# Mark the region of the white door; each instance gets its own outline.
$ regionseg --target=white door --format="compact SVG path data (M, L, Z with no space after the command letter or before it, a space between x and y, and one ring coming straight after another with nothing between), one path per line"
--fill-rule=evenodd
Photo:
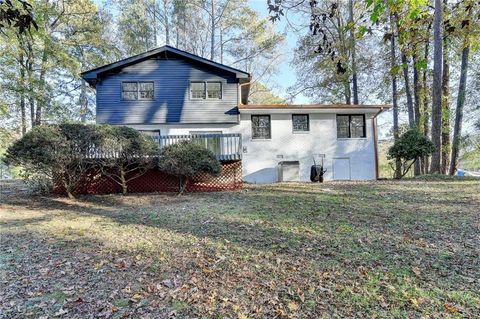
M334 158L333 161L333 179L336 180L349 180L351 179L350 172L350 162L349 158Z

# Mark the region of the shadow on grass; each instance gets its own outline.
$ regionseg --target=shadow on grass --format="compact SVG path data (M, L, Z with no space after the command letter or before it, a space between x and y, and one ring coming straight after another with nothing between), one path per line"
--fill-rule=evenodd
M432 206L432 201L405 187L399 190L388 183L384 187L379 184L356 184L357 188L350 184L333 184L311 190L300 187L293 190L284 185L261 188L254 188L239 192L196 194L180 197L172 195L86 196L74 201L58 197L14 198L4 204L8 207L22 207L32 210L52 211L48 218L55 220L57 211L66 211L67 217L95 215L107 218L121 225L145 226L145 228L134 227L135 238L141 238L143 232L152 236L151 229L165 230L198 238L197 243L206 238L212 240L212 244L229 241L234 244L238 255L254 249L260 254L270 254L282 257L290 261L301 261L307 269L324 269L340 268L354 278L358 276L357 267L367 267L381 273L400 269L414 277L412 267L422 267L422 285L446 291L450 289L463 289L475 293L475 285L470 280L478 276L479 260L478 224L475 220L479 213L469 206L461 219L453 212L459 212L459 207L448 199L443 199L440 206ZM33 218L25 221L12 220L14 226L20 227L30 223L37 224L48 220ZM385 199L377 193L383 191L389 195ZM186 251L194 247L178 247ZM435 211L435 207L443 209L441 213ZM91 245L106 245L99 241ZM168 260L171 265L175 264L175 260ZM412 202L423 206L411 206Z

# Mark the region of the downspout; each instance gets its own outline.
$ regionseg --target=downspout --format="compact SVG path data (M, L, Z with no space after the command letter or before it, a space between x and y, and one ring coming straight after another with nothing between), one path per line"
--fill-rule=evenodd
M249 77L247 82L240 84L239 85L239 91L237 105L244 105L241 100L242 87L247 85L251 85L252 81L251 83L252 78L250 77Z
M251 85L252 76L251 78L251 75L248 79L248 82L243 83L238 85L237 102L237 107L245 104L242 103L242 87L247 85ZM238 112L237 119L240 124L240 112ZM247 102L248 104L248 99Z
M378 138L377 121L377 117L384 109L382 106L380 109L372 118L373 135L374 139L374 148L375 168L376 178L378 181L379 177L379 166L378 147Z

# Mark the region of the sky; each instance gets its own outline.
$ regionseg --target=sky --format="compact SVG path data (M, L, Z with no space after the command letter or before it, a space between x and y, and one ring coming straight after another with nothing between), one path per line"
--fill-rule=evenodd
M296 76L294 68L289 64L294 55L294 50L297 43L297 34L293 32L286 32L287 26L287 22L285 17L278 22L275 22L274 27L277 32L286 33L286 44L283 51L283 56L282 63L278 67L278 72L275 77L275 82L277 82L274 89L273 89L276 94L282 97L287 97L286 92L287 88L295 84L296 80ZM269 15L268 11L267 0L249 0L250 7L258 12L261 17L268 17ZM309 99L302 95L298 95L292 102L298 104L306 104L310 102ZM292 20L291 12L288 19Z

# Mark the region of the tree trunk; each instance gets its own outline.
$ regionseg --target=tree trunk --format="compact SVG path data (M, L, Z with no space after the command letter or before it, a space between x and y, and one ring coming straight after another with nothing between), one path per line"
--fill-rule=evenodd
M410 88L408 60L404 49L400 44L400 49L402 66L404 81L405 90L407 101L407 107L409 127L413 129L415 121L414 116L414 110L411 90ZM394 16L396 24L397 35L400 40L400 29L398 16L395 12Z
M179 196L183 195L186 191L187 186L189 181L189 178L185 176L180 176L180 181L179 179L180 185L179 194L178 194Z
M449 162L450 158L450 117L449 96L450 92L449 87L449 69L448 56L447 41L445 37L444 42L443 67L442 86L442 128L441 139L442 143L441 162L441 173L446 174L448 170Z
M157 1L155 0L153 2L153 25L154 35L153 33L154 39L154 44L156 48L158 46L157 29Z
M391 65L392 75L391 73L392 79L392 93L393 115L393 133L395 143L399 138L399 130L398 109L398 104L397 99L398 101L397 83L396 74L393 73L393 69L395 68L396 64L396 49L395 38L394 31L392 33L391 39L390 54ZM395 167L394 178L401 178L401 164L400 160L396 159L395 162ZM391 20L392 30L393 30L394 22L394 18L391 14L390 18Z
M443 54L442 27L443 19L442 0L435 0L434 34L434 55L433 59L434 63L433 72L432 99L432 141L435 147L431 160L430 173L440 173L441 165L441 147L442 145L441 140L442 118L442 58Z
M430 116L429 115L428 96L427 69L426 67L422 73L422 91L423 101L422 106L423 106L421 118L421 124L420 124L423 129L423 133L425 137L429 137L429 120ZM422 164L423 174L428 174L429 170L429 157L427 154L422 160ZM424 53L424 57L425 61L428 61L430 44L429 40L425 41ZM428 29L430 31L430 25Z
M220 22L219 32L220 40L219 38L220 48L220 63L223 64L224 47L223 40L223 32L222 25Z
M412 57L413 67L413 81L414 103L414 110L415 126L417 130L419 130L420 118L420 105L421 101L420 96L420 92L419 75L417 67L417 57L415 53ZM422 159L417 159L414 164L414 175L417 176L421 175L421 163Z
M401 56L401 60L403 65L402 69L403 69L404 82L407 101L407 105L408 117L409 127L412 128L415 126L414 111L414 109L412 95L410 87L408 62L406 54L402 51Z
M64 184L65 192L66 192L69 199L75 199L75 197L72 190L71 186L69 182L64 181L63 184Z
M40 125L42 121L42 115L43 107L45 106L46 102L46 80L47 64L48 56L47 47L47 43L44 43L44 49L43 49L41 65L39 80L39 93L40 97L38 102L37 103L35 119L35 125Z
M353 25L354 25L353 4L353 0L349 0L349 24L351 25L350 30L351 52L351 57L352 79L353 102L353 104L357 105L359 104L358 89L357 69L356 64L356 41L355 39Z
M450 151L451 146L450 143L450 104L449 93L450 95L449 82L450 73L449 64L449 49L448 34L446 30L444 30L443 45L442 88L442 123L441 140L442 144L441 155L441 174L447 174L449 169ZM447 0L443 0L443 5L444 15L445 19L448 19L448 4Z
M165 33L165 37L166 45L170 45L170 29L168 15L168 0L163 0L164 12L164 21Z
M179 15L178 12L175 18L176 20L176 25L175 44L176 48L180 48L180 27L179 29L180 23L179 19Z
M35 124L35 100L33 96L34 92L33 81L33 49L31 41L27 41L27 48L28 52L27 59L27 68L28 90L28 99L30 107L30 117L31 125L32 129Z
M21 118L21 124L22 136L24 136L26 134L27 130L26 111L26 106L25 95L23 91L21 94L20 100Z
M25 72L24 57L23 53L20 53L20 58L19 56L20 64L20 101L21 123L22 136L26 135L27 127L26 110L25 85Z
M211 45L210 60L214 61L215 42L215 1L213 0L211 0Z
M344 96L345 94L345 103L347 104L351 104L351 92L350 85L348 79L344 81L344 85L345 91Z
M470 47L468 42L462 50L461 71L459 85L457 100L455 120L453 136L452 152L451 157L449 172L450 175L454 175L457 168L459 155L461 132L462 129L463 111L465 100L468 68Z
M125 174L125 172L123 168L120 168L120 178L122 190L122 195L126 195L128 192L126 179Z
M80 115L81 121L82 123L86 123L86 120L88 112L88 101L86 91L86 83L82 78L81 81L81 89L79 101L80 103Z

